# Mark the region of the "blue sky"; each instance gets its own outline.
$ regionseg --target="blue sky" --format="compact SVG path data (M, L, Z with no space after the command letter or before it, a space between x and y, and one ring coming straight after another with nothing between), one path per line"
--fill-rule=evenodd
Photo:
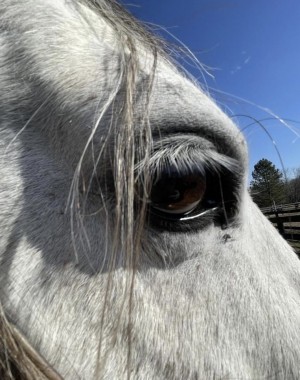
M140 19L164 27L190 49L202 63L208 66L214 78L205 77L213 95L226 112L233 115L241 114L260 119L273 118L262 122L265 127L276 143L286 169L300 167L300 0L238 0L234 1L220 0L133 0L125 6ZM258 124L248 125L253 122L247 117L241 117L236 120L245 133L249 146L250 155L249 170L253 171L253 166L260 158L266 158L272 161L278 168L282 169L276 150L269 137ZM288 123L291 128L296 130L299 137L275 118L273 114L281 118L295 121ZM185 67L204 84L203 78L199 70L190 66ZM243 102L239 98L245 99L256 106ZM261 109L270 109L271 115L267 113Z

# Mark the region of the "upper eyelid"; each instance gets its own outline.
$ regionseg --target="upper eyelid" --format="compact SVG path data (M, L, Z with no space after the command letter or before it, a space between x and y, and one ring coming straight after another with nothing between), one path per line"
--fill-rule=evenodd
M170 138L162 138L159 142L154 142L151 156L147 162L142 161L137 164L135 170L138 178L146 168L152 173L158 176L162 173L169 167L176 169L178 173L188 173L197 171L200 174L204 175L208 170L212 172L219 172L225 169L235 176L240 172L240 165L238 161L233 158L218 152L212 143L200 137L194 135L192 136L178 136Z

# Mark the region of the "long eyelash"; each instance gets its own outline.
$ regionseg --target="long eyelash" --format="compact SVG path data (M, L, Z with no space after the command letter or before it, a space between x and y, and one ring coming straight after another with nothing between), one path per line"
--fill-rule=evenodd
M230 174L237 175L240 170L240 166L237 160L217 152L213 147L203 147L203 144L197 141L197 137L189 138L184 136L180 139L177 135L176 139L162 139L158 144L154 144L153 148L153 152L147 164L149 171L158 177L162 174L164 174L170 170L177 172L183 175L190 173L198 173L201 175L205 175L208 171L214 173L219 173L226 169ZM141 162L136 165L135 170L137 178L142 174L145 169L145 163Z

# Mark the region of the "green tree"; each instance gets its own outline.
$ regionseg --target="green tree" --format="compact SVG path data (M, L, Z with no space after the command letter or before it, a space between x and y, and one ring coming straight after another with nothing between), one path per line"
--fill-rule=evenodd
M276 168L274 164L268 160L263 158L254 166L254 170L252 173L252 177L253 179L250 184L250 191L253 199L259 207L266 207L270 206L274 204L280 204L285 203L286 199L285 188L285 184L283 179L283 175L280 170Z
M300 202L300 168L296 168L294 169L290 169L289 172L290 173L292 178L289 179L286 185L288 202L291 203Z

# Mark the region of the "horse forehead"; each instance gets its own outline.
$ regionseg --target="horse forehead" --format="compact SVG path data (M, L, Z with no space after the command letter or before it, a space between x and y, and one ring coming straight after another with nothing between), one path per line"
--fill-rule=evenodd
M32 71L34 77L38 77L46 81L49 89L56 93L58 102L70 106L71 114L81 113L84 121L94 118L94 103L101 107L118 83L120 72L120 57L131 54L118 41L116 33L106 20L98 13L86 6L60 0L30 0L25 3L3 0L0 10L9 5L10 19L18 25L23 46L32 53L26 55L30 62L20 65L22 71L24 67ZM243 141L235 126L203 91L188 79L174 66L162 57L159 57L150 101L150 116L153 129L158 128L162 131L172 132L172 128L179 126L186 131L193 130L204 131L211 130L226 137L231 136L233 142L238 137L239 143ZM147 81L151 73L153 62L153 56L147 45L137 41L136 49L138 53L139 73L137 80L143 89L143 81ZM106 130L99 128L99 136Z
M116 83L118 74L121 55L130 55L129 50L117 39L116 32L106 19L99 13L84 4L61 0L29 0L25 3L8 0L3 0L0 9L5 11L3 22L9 21L13 26L15 38L21 39L22 44L26 50L32 53L27 55L31 62L25 68L33 71L62 91L73 91L86 92L84 86L95 92L100 88L103 92L107 86L107 91L111 90ZM172 64L160 57L158 61L153 93L154 105L165 104L170 96L170 105L175 99L177 104L181 102L187 111L191 108L201 108L220 116L221 114L218 108L200 89L182 75ZM138 55L140 74L139 82L150 75L153 63L153 53L141 42L136 42L136 48ZM72 85L63 86L67 78Z
M7 44L12 50L17 52L11 56L17 56L23 67L24 73L47 80L48 84L54 88L65 89L65 96L69 95L68 91L80 91L85 85L95 83L95 77L102 77L100 82L102 86L107 82L109 77L115 77L117 61L120 51L114 30L104 18L86 5L74 1L54 0L30 0L26 2L20 2L8 0L3 0L0 5L0 17L1 23L7 32Z

